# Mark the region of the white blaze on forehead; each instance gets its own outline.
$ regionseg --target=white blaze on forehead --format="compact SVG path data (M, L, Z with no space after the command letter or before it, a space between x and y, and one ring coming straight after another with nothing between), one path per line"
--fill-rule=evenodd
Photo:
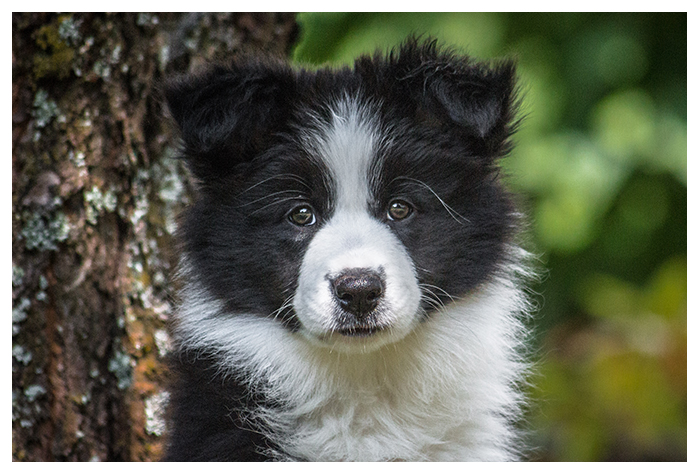
M359 347L363 349L380 346L399 339L408 334L417 321L421 295L412 261L406 249L385 223L375 218L369 208L371 197L371 167L384 140L379 121L368 106L347 97L333 106L329 120L322 121L319 117L312 117L313 127L302 138L309 151L328 170L333 186L333 213L315 234L305 253L300 270L293 306L302 326L302 333L309 335L312 341L327 341L333 348L354 351ZM384 282L384 292L377 317L377 323L392 328L361 343L350 343L345 347L341 337L333 339L332 334L340 317L338 305L330 284L329 278L346 270L359 268L370 269L382 275Z
M317 130L318 136L313 137L312 144L315 154L327 166L333 180L335 189L335 210L353 210L358 211L366 208L370 198L369 169L376 153L380 137L378 121L371 113L368 107L362 104L356 99L346 97L336 103L332 110L331 122L320 125Z

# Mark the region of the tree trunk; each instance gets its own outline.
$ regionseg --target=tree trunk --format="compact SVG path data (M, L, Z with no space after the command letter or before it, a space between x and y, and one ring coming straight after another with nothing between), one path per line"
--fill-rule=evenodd
M172 307L172 291L169 286L176 261L172 237L178 213L187 202L191 187L181 162L176 157L175 140L157 95L157 83L166 75L190 70L207 60L225 57L245 49L256 48L282 55L288 52L297 32L294 14L31 14L13 14L12 74L13 122L12 176L13 344L13 460L155 460L161 455L163 426L160 412L167 395L162 389L166 375L162 360L168 345L165 324Z

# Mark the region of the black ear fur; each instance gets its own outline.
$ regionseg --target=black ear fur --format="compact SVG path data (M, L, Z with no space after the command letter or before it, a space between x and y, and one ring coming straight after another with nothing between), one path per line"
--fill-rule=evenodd
M508 146L507 140L515 128L514 118L517 107L515 84L516 79L514 62L510 61L490 64L476 62L465 56L455 54L448 50L439 50L436 40L421 41L411 37L397 50L391 52L387 60L394 74L384 79L390 83L396 101L413 100L415 116L433 123L438 123L483 144L485 153L494 157L507 152ZM357 67L367 67L360 59Z
M295 83L292 70L284 64L249 61L240 61L225 65L214 65L197 74L184 76L170 81L165 85L164 96L171 115L180 129L186 159L195 176L201 180L224 176L242 163L249 161L260 148L262 143L285 121L285 111L290 109L284 106L285 98L293 96Z
M438 48L436 40L411 38L398 49L387 55L363 56L356 61L354 74L359 75L368 92L373 91L385 105L390 103L396 113L408 115L416 122L448 129L460 137L466 137L478 155L493 157L503 155L509 148L508 138L514 130L516 103L514 63L507 61L490 65ZM164 94L170 113L180 128L184 154L191 169L197 178L207 184L228 175L250 161L269 141L274 132L281 132L294 110L294 101L305 95L301 91L309 86L290 66L280 61L243 58L226 65L213 65L198 74L185 76L172 80L165 85ZM321 78L323 74L341 74L322 69L306 78Z
M509 63L495 69L486 71L470 70L466 75L464 71L441 76L430 81L430 91L434 100L443 107L451 120L458 125L469 129L476 135L483 138L491 134L497 133L498 126L503 127L510 117L510 98L512 87L513 68Z

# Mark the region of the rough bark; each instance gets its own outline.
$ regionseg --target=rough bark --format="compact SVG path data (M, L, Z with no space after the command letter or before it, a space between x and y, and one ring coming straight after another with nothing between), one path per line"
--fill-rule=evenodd
M12 176L13 344L13 460L155 460L161 455L163 427L159 412L167 395L162 389L166 375L162 360L168 344L164 326L172 307L171 280L176 260L172 241L178 212L187 204L191 186L181 162L175 156L176 143L157 94L157 83L167 74L191 70L204 61L228 56L245 49L259 49L286 55L297 33L293 14L31 14L13 14L12 74L13 122Z

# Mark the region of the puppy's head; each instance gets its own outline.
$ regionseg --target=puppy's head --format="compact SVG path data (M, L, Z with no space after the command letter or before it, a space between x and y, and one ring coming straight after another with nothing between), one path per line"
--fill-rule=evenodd
M513 118L513 66L509 62L490 67L438 50L434 43L409 42L389 56L361 57L352 69L308 71L291 69L287 64L243 60L171 82L164 92L171 112L181 131L184 155L201 190L181 229L191 276L224 306L221 322L241 314L253 314L284 326L311 342L343 351L368 351L401 339L443 305L465 296L491 278L502 261L515 224L510 199L498 181L496 159L507 153Z

